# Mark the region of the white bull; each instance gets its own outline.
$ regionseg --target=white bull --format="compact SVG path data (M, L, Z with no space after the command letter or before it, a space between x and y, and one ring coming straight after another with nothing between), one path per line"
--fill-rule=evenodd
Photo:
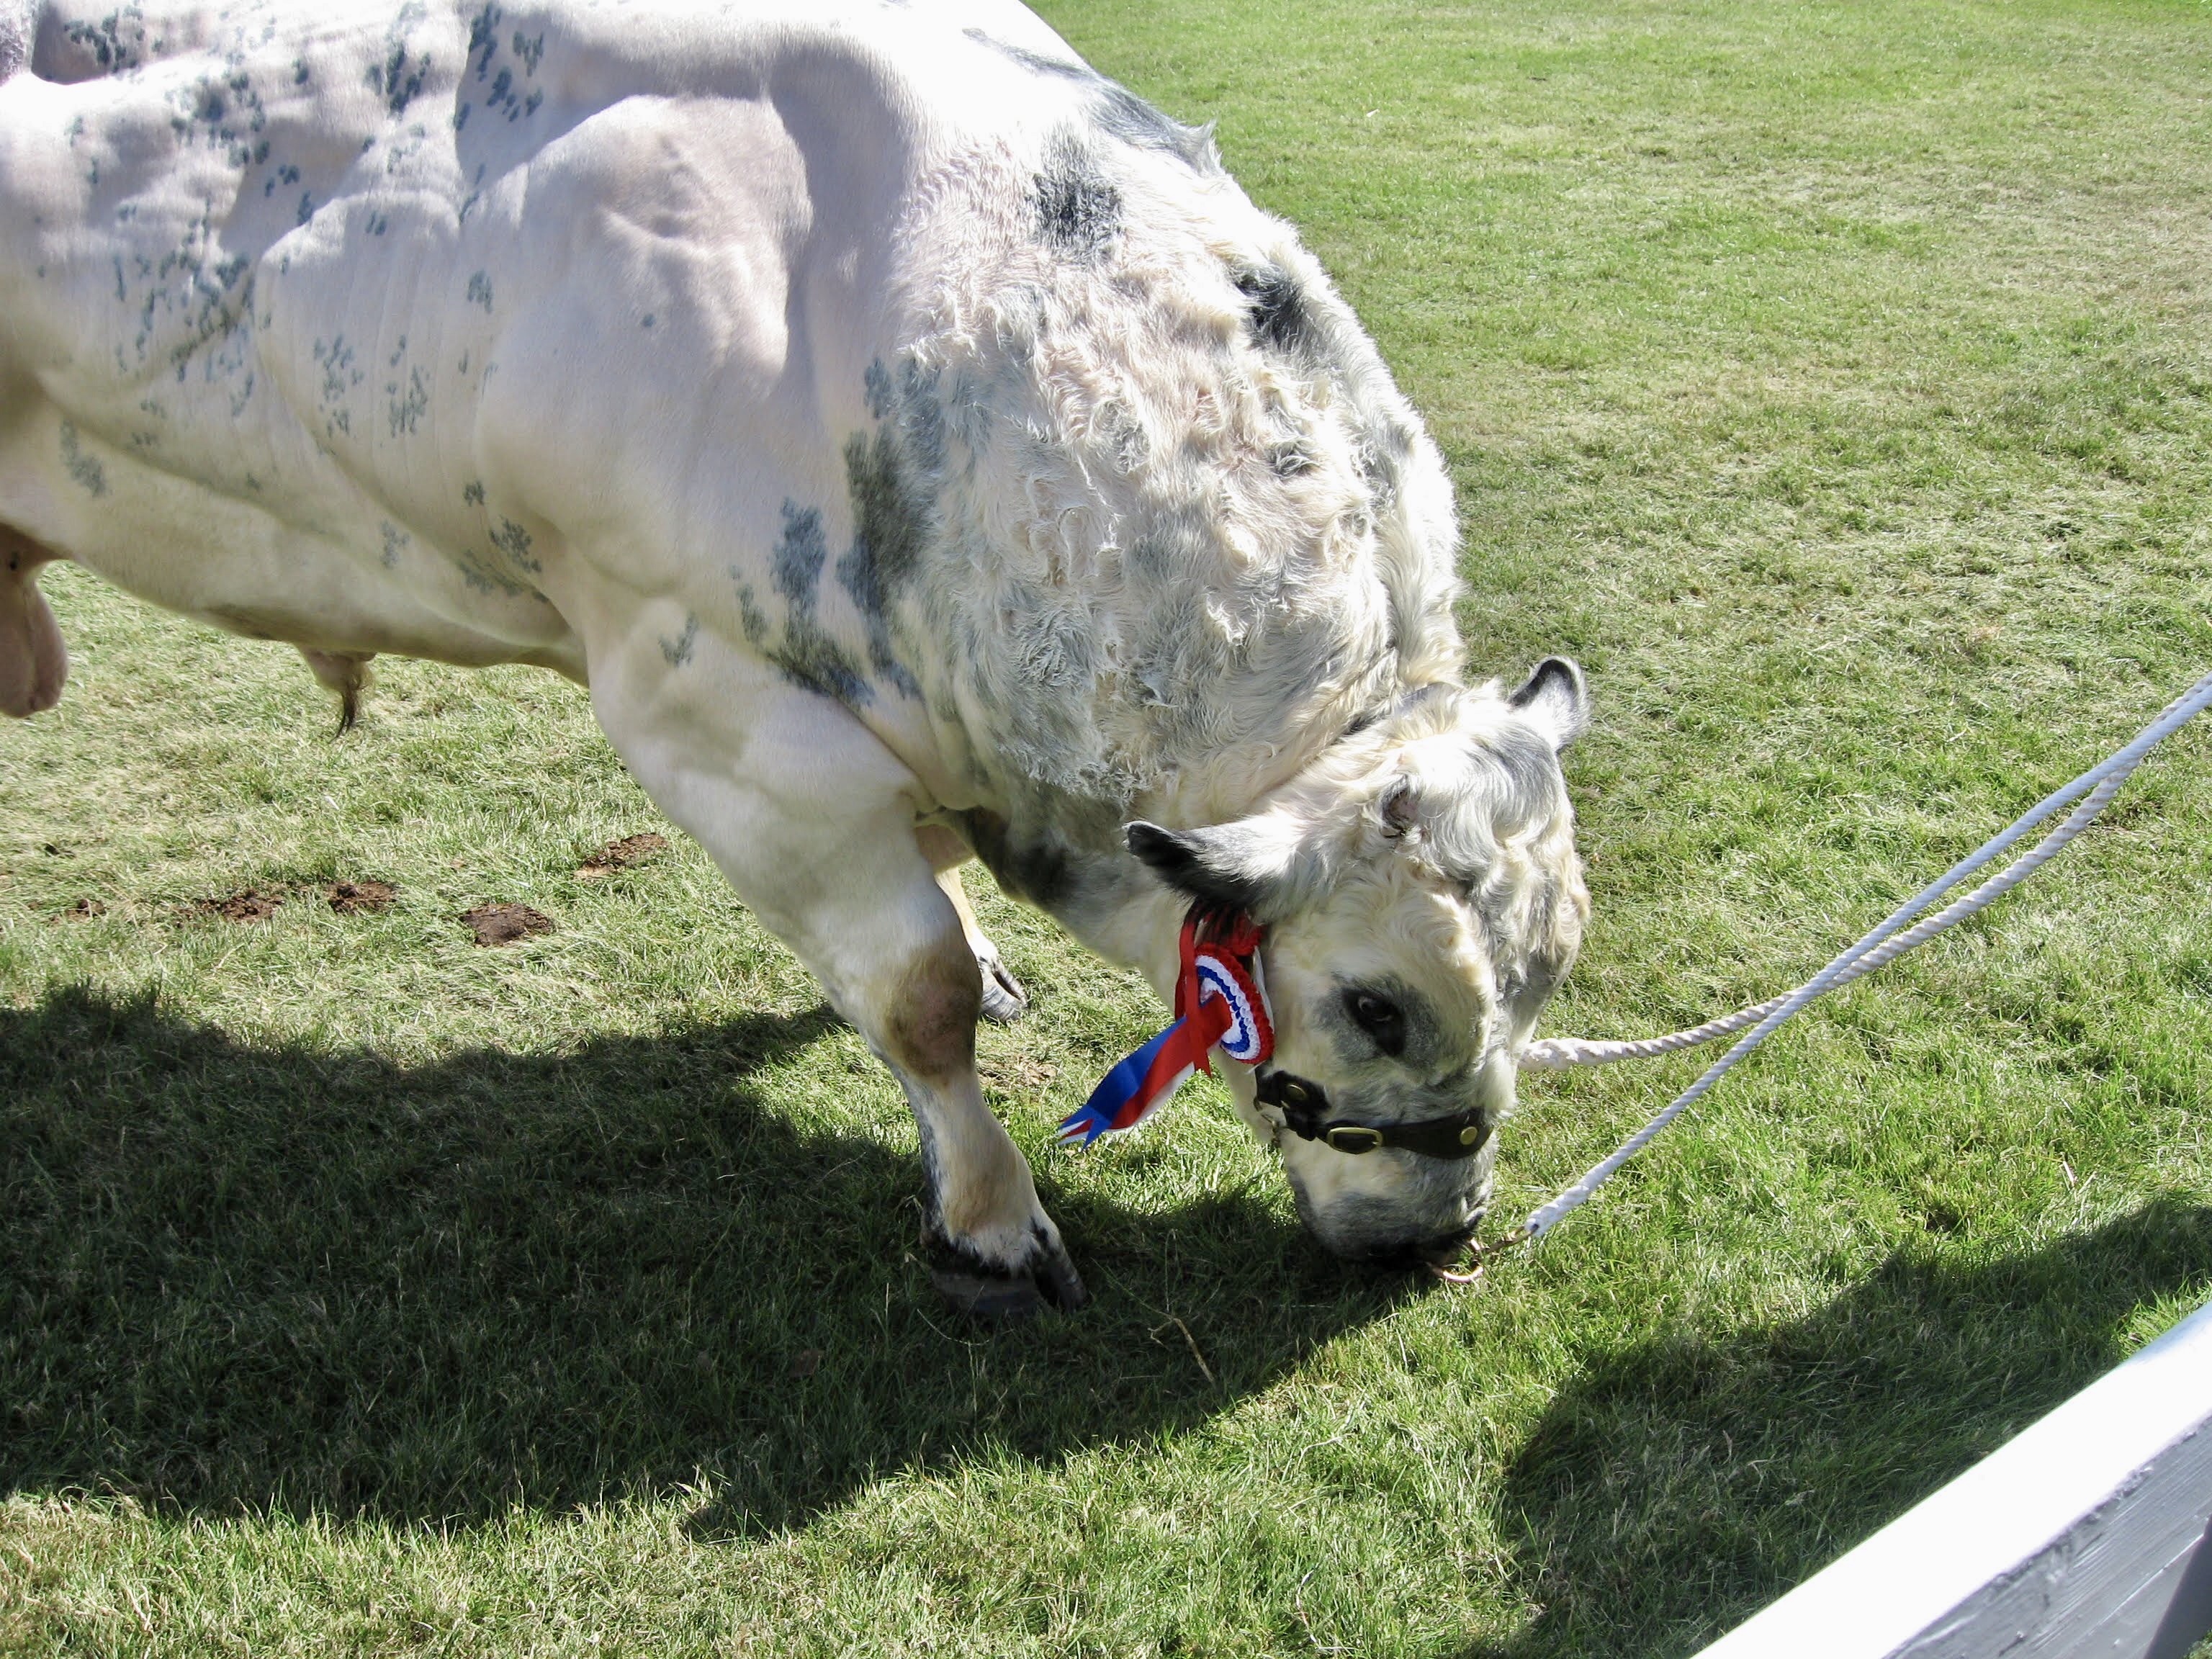
M1279 1046L1265 1068L1226 1067L1244 1115L1280 1146L1303 1217L1331 1249L1361 1255L1449 1249L1479 1218L1519 1048L1577 945L1586 907L1556 753L1583 719L1580 674L1552 659L1515 693L1460 685L1450 490L1436 448L1316 262L1222 172L1211 143L1099 76L1017 5L653 0L0 0L0 708L21 716L56 701L67 658L33 574L58 557L219 627L296 643L349 710L373 653L544 665L586 684L602 726L648 793L710 854L898 1077L918 1118L941 1284L988 1311L1082 1300L1081 1285L1016 1146L985 1106L973 1062L974 1021L1022 1001L963 901L956 869L970 854L1103 954L1174 983L1178 925L1194 898L1257 918Z

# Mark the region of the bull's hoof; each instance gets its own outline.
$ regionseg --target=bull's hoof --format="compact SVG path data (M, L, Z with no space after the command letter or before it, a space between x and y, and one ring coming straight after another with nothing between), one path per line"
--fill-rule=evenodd
M986 1018L998 1024L1011 1024L1024 1016L1029 1006L1026 993L995 955L977 958L982 975L981 1015Z
M1043 1298L1035 1281L1026 1277L994 1278L953 1269L932 1268L932 1281L954 1311L994 1322L1006 1322L1033 1317L1043 1308Z
M994 1273L969 1262L930 1267L931 1281L956 1312L994 1322L1008 1322L1032 1317L1049 1304L1066 1313L1079 1310L1090 1299L1080 1277L1063 1250L1054 1249L1043 1255L1028 1272L1008 1274Z

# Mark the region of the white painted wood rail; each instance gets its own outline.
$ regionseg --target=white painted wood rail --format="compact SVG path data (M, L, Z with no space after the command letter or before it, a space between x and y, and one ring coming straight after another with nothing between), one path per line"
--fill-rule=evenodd
M2205 1540L2212 1510L2212 1303L2207 1305L1848 1553L1703 1651L1700 1659L2181 1659L2212 1626L2212 1547Z

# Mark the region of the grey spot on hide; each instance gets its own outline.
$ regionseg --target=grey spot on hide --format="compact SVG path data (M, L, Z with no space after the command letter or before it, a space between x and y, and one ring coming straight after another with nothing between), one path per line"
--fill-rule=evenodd
M64 466L72 480L95 498L105 495L106 485L104 471L98 458L82 453L77 430L71 422L63 422L59 429L59 453Z
M729 573L736 583L742 630L748 643L765 654L769 649L769 623L765 614L759 608L750 585L743 580L743 572L733 565Z
M699 629L698 619L696 615L688 615L683 631L678 639L672 641L663 637L659 641L659 648L665 662L672 667L683 667L692 660L696 641Z
M469 40L465 55L465 64L473 62L476 70L476 79L480 82L487 77L491 60L498 49L496 32L505 15L496 4L487 3L472 17Z
M350 411L346 404L352 388L362 385L366 378L365 371L356 364L355 351L339 334L326 343L318 339L311 349L311 357L322 369L323 378L318 390L319 402L325 416L325 437L335 438L340 432L350 436Z
M38 53L34 49L38 7L32 8L32 27L25 39L5 23L0 23L0 61L12 55L18 64L25 55L30 56L33 73L43 80L67 83L120 73L138 67L148 56L148 37L143 11L137 4L117 8L97 22L73 21L63 26L59 37L77 51L76 62L58 61L60 53Z
M837 576L859 611L868 630L870 665L908 696L919 696L919 684L895 656L891 628L891 608L896 592L914 577L927 537L927 521L905 483L896 447L880 428L872 441L859 433L848 437L844 453L854 526L853 544L837 563Z
M484 593L501 593L511 598L536 595L536 590L516 580L489 556L465 549L447 555L471 590Z
M387 394L392 398L388 411L390 434L392 438L416 433L421 417L428 409L428 388L422 369L416 368L410 370L407 388L403 395L396 382L387 384Z
M827 544L817 511L798 508L787 500L781 506L784 526L774 554L772 580L775 588L796 612L811 616L814 609L820 576L827 558Z
M894 408L894 392L890 374L879 359L872 362L864 372L863 383L864 397L870 416L879 422L890 418Z
M372 64L367 74L368 85L383 96L391 114L399 116L422 91L433 68L427 56L410 53L402 32L423 15L421 5L404 6L386 38L387 57L382 64Z
M815 616L821 574L829 554L818 511L799 508L787 500L781 506L783 529L771 556L771 582L787 608L781 641L770 643L771 628L749 584L738 584L740 619L746 638L794 683L857 708L872 700L872 690L853 659L820 625Z
M1310 338L1313 325L1295 278L1278 266L1244 267L1231 271L1232 282L1247 300L1248 328L1255 342L1287 351L1301 349Z
M959 814L969 843L1003 890L1049 911L1068 899L1076 884L1069 849L1048 834L1032 840L1016 836L1003 817L977 808Z
M1096 264L1107 258L1121 229L1121 198L1119 190L1105 177L1087 149L1073 137L1062 134L1051 143L1043 168L1033 180L1032 198L1040 241L1062 256L1079 264Z
M925 372L908 362L896 380L879 363L872 363L863 383L868 405L880 422L873 435L853 433L843 447L854 537L836 572L867 627L869 666L905 696L920 697L920 684L894 650L893 609L898 596L913 580L935 532L934 495L945 465L945 425L935 370Z
M468 281L465 294L466 301L480 305L488 314L492 312L494 304L492 286L486 271L480 270L471 275Z
M382 545L380 562L386 568L396 568L400 562L403 551L411 542L410 535L386 520L380 524Z
M532 553L532 539L524 528L512 520L502 517L491 532L490 539L495 548L522 569L533 574L541 573L542 566Z
M1176 553L1165 538L1158 535L1143 535L1137 538L1128 551L1128 568L1131 574L1146 586L1156 586L1165 582L1176 568Z

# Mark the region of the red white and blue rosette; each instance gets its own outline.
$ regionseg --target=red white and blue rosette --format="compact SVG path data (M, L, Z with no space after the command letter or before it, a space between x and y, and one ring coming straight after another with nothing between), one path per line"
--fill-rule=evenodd
M1225 939L1199 942L1195 921L1184 926L1176 1006L1182 1017L1111 1069L1081 1109L1063 1121L1056 1136L1059 1145L1087 1146L1099 1139L1135 1127L1166 1103L1194 1070L1211 1070L1210 1050L1218 1045L1227 1057L1255 1066L1273 1054L1273 1021L1257 959L1258 931L1247 921L1233 926Z
M1202 948L1194 957L1201 1008L1218 1000L1226 1005L1230 1018L1228 1025L1212 1042L1228 1058L1255 1066L1273 1053L1273 1030L1270 1012L1262 988L1256 956L1252 958L1249 973L1232 959Z

